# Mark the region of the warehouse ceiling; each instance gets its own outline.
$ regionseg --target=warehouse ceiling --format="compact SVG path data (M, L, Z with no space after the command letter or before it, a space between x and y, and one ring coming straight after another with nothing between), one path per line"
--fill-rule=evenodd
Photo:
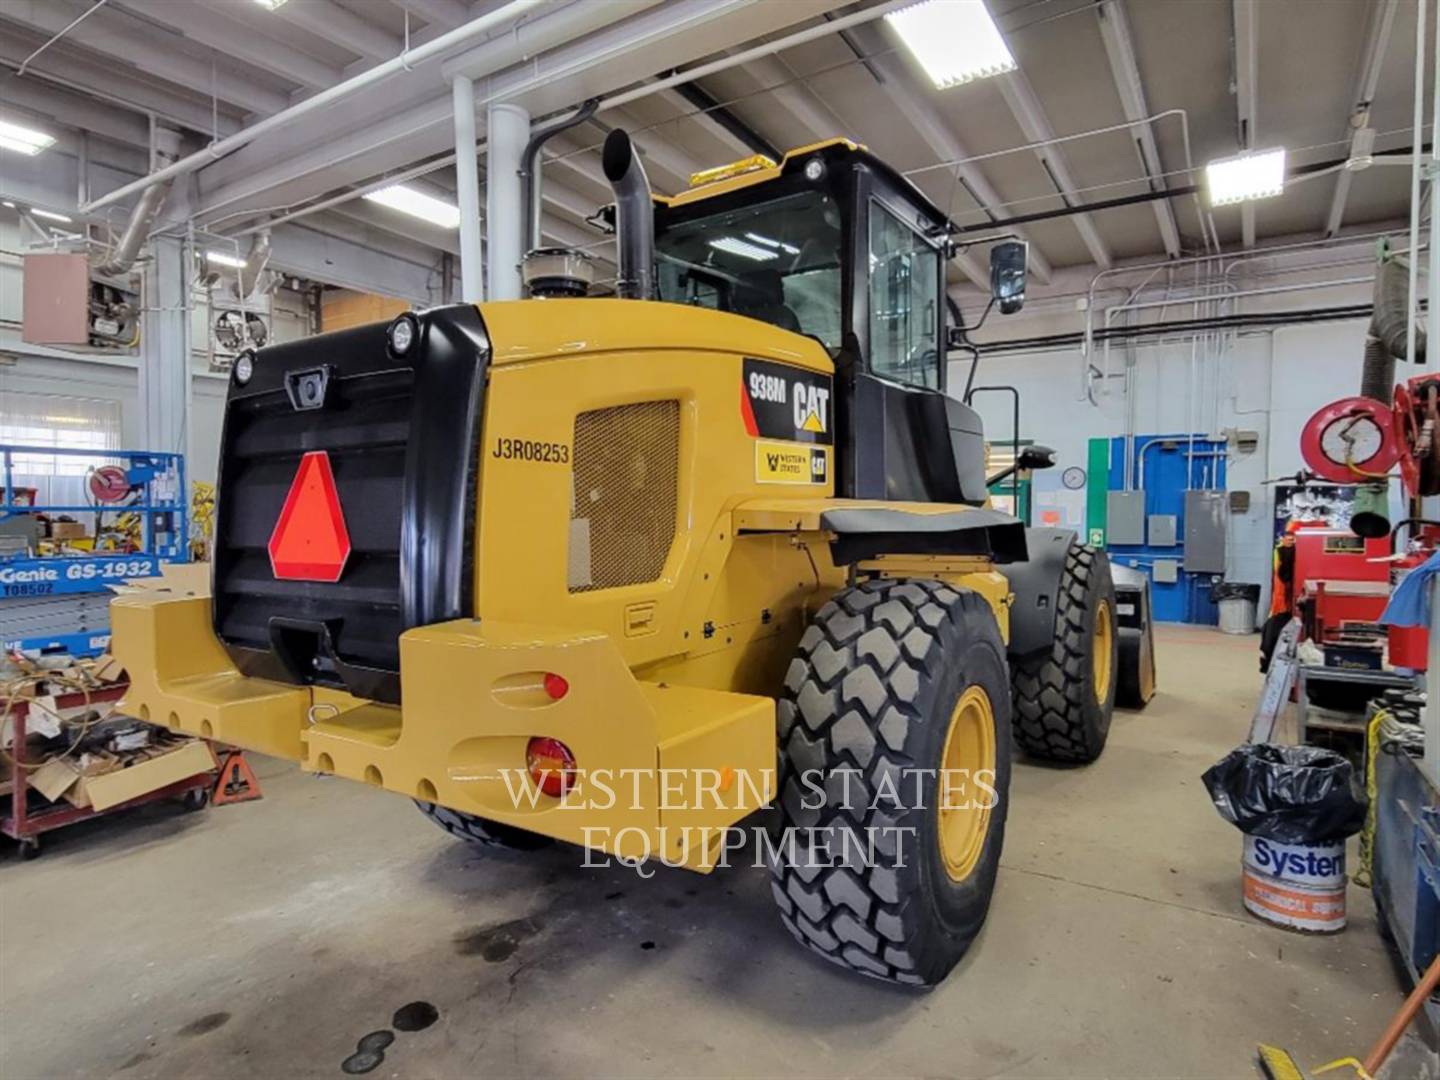
M1416 5L1396 0L990 0L1019 70L944 90L935 89L883 19L697 80L717 110L670 89L603 113L547 147L545 233L558 243L595 245L603 240L584 219L607 198L594 149L612 126L635 132L658 190L676 192L693 171L751 154L744 128L781 149L840 134L855 138L906 173L963 228L1119 200L1128 204L1033 220L1015 227L1032 243L1032 270L1042 283L1058 270L1205 251L1208 225L1194 195L1127 201L1199 183L1203 163L1249 148L1287 147L1291 171L1332 165L1347 156L1356 108L1367 101L1378 153L1408 146ZM254 0L8 0L0 9L0 104L6 117L60 134L59 151L74 150L83 131L91 161L142 170L150 120L184 129L196 149L354 75L499 6L498 0L289 0L273 10ZM448 89L437 61L406 72L203 167L182 210L213 232L234 233L277 219L443 251L457 251L457 236L370 203L335 198L453 150ZM510 94L537 118L870 5L812 0L607 0L603 28L555 51L557 74L537 79L551 53L523 59L523 30L497 29L488 44L515 33L517 61L476 86ZM1396 223L1408 216L1409 169L1380 164L1356 173L1334 170L1291 183L1280 198L1213 211L1214 234L1226 250ZM441 194L454 193L453 171L444 164L414 182ZM597 41L610 50L602 63L570 64ZM596 0L540 7L531 20ZM1017 147L1110 128L1032 150ZM664 17L681 28L648 33Z

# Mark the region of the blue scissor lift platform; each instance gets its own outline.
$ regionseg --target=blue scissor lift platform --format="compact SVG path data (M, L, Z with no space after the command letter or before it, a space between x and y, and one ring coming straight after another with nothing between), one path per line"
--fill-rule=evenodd
M32 659L48 655L95 656L109 648L109 586L160 575L163 564L189 561L188 501L183 455L151 451L107 450L0 445L0 526L26 518L72 518L89 525L88 547L63 540L48 541L54 550L42 553L31 543L24 550L0 551L0 639L6 654L21 653ZM71 482L80 478L86 501L62 501L38 497L39 483L52 490L57 481ZM26 499L17 483L37 481L37 498ZM119 527L128 515L132 527ZM11 537L24 530L4 529Z

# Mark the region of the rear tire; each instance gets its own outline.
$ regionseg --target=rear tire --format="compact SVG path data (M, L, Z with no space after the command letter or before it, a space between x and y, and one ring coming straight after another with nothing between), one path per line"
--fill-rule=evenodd
M1055 762L1085 764L1098 760L1108 737L1118 681L1118 639L1115 595L1108 558L1102 550L1073 543L1067 554L1056 603L1054 640L1050 649L1031 657L1012 661L1016 744L1030 756ZM1108 620L1108 633L1099 632L1100 621ZM1097 664L1096 648L1106 651Z
M836 963L874 978L933 987L955 966L985 922L1003 842L1011 759L1009 689L1003 645L993 611L979 594L927 580L878 581L843 590L822 607L803 636L776 709L780 752L778 826L771 852L772 888L784 923L801 944ZM939 772L948 760L955 776L968 769L962 788L953 788L959 834L942 825ZM976 752L950 756L952 732L974 732ZM967 713L966 702L984 699L984 709Z
M554 842L552 838L435 804L414 800L421 813L456 838L483 846L529 851L545 848Z

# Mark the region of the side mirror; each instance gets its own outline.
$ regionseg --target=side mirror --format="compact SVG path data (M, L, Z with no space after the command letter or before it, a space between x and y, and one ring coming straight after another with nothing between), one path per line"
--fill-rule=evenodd
M1001 314L1009 315L1021 310L1025 297L1028 255L1028 243L1021 241L1007 241L992 246L990 254L990 278L993 299L998 303Z
M1054 466L1056 462L1056 451L1051 448L1040 445L1032 445L1023 448L1020 452L1018 462L1018 469L1025 470L1047 469Z

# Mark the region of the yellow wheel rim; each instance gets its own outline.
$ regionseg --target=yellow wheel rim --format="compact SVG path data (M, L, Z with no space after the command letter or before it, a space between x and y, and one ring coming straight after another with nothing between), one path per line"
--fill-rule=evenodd
M939 845L947 873L952 880L961 881L970 875L979 861L986 840L994 795L992 788L995 778L996 754L995 719L991 700L981 687L972 685L962 693L951 716L942 753L942 770L937 787Z
M1113 635L1113 617L1108 601L1101 601L1096 614L1095 632L1092 647L1093 681L1096 698L1102 705L1107 700L1112 671Z

